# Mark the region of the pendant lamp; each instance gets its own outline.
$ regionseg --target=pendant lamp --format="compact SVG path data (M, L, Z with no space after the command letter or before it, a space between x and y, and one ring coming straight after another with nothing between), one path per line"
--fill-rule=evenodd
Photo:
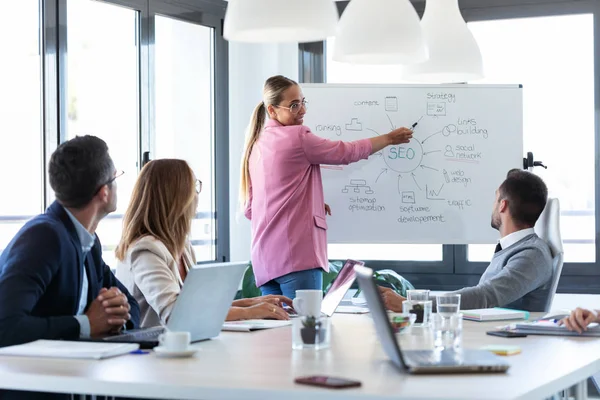
M341 16L336 33L333 60L343 62L358 64L406 64L419 63L427 60L427 50L418 15L409 0L351 0Z
M433 83L449 83L466 82L483 78L483 65L481 53L477 43L462 16L459 9L458 0L427 0L421 24L429 52L429 60L423 63L404 66L401 77L406 80Z
M224 39L231 41L258 43L305 42L322 41L334 35L338 18L337 9L334 0L229 0L224 21Z

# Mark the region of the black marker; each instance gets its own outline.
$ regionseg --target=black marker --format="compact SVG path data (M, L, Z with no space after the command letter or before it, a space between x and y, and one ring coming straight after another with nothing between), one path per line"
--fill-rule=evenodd
M420 119L419 117L419 120L413 124L412 123L411 129L414 130L414 129L417 125L419 121L423 118L423 115Z

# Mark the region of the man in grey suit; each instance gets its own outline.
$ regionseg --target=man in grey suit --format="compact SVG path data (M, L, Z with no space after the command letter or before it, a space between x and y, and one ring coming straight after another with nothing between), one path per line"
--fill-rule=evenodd
M461 294L461 309L475 309L497 307L502 307L532 311L543 311L549 294L552 275L552 258L549 245L535 234L534 227L546 204L548 192L545 183L537 176L524 170L511 170L496 192L496 198L493 209L491 225L500 232L500 238L490 264L481 277L477 286L464 288L453 293ZM397 312L402 312L402 303L405 299L390 289L382 288L381 292L388 309Z

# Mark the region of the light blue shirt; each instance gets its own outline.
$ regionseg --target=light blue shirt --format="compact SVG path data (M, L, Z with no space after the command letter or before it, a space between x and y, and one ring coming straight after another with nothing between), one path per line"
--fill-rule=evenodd
M80 325L80 337L89 337L91 329L88 317L83 313L87 304L88 289L89 285L84 260L81 265L83 276L82 286L77 314L75 317L78 321ZM70 213L68 209L64 208L67 214L73 223L81 244L82 255L82 259L85 260L87 254L91 249L95 242L95 237Z

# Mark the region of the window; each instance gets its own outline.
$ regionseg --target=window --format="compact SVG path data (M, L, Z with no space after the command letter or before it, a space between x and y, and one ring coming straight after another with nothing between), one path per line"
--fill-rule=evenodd
M566 262L595 262L595 235L594 110L594 81L593 14L574 15L487 21L468 23L477 40L483 55L486 79L475 83L522 84L524 88L524 150L533 152L536 160L542 160L548 167L548 171L538 167L533 171L540 175L548 185L550 197L559 198L561 207L561 230L564 242ZM351 65L332 61L335 42L333 38L327 40L327 83L409 83L401 80L396 66ZM468 261L489 262L495 245L468 245ZM413 259L419 259L420 251L433 252L431 248L414 249L416 255L404 247L394 246L394 250L376 252L382 258L393 252L407 254ZM368 251L357 246L332 245L330 252L334 254L355 253L358 257ZM441 250L431 254L441 255Z
M214 33L212 28L162 16L155 17L156 112L156 132L153 145L155 158L177 158L186 160L203 184L199 199L197 215L192 224L192 234L191 238L198 261L208 261L216 259L216 247L214 167L214 120L213 93Z
M333 259L342 259L351 258L367 260L425 261L441 261L443 257L443 245L429 244L328 244L328 258ZM407 82L400 80L397 66L389 66L357 65L335 62L332 58L335 42L335 38L329 38L327 42L326 52L327 56L327 83L370 83L374 84L383 83L401 84Z
M521 83L524 89L524 150L533 152L536 159L544 162L548 167L547 171L537 167L533 170L544 179L549 189L549 196L558 198L561 206L561 231L565 249L565 262L595 262L595 214L594 87L594 63L593 14L475 22L468 24L482 51L486 77L481 83ZM495 245L470 245L468 252L468 261L489 261Z
M122 230L122 217L128 205L134 184L137 177L139 153L138 68L138 12L127 8L91 0L67 0L67 54L68 58L67 77L68 98L67 103L67 139L88 134L97 136L106 141L116 168L126 173L116 181L118 189L118 206L116 212L110 215L99 225L97 233L103 245L104 258L108 265L115 267L114 250L120 239Z
M18 195L3 195L0 199L0 253L26 221L43 210L43 180L42 121L42 88L40 47L40 15L39 2L35 0L22 0L13 3L0 14L0 52L6 56L0 65L0 133L0 181L3 187L10 192L18 187Z

